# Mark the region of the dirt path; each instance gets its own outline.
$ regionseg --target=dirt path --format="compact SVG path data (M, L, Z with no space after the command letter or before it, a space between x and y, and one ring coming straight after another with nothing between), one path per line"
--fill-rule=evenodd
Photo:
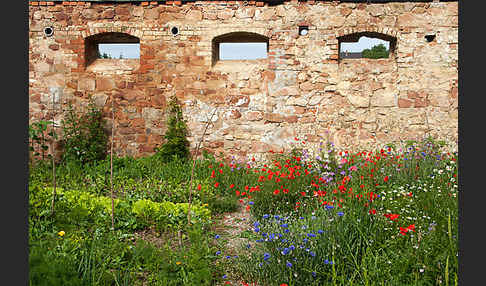
M238 211L230 213L225 213L214 218L216 222L214 225L213 231L220 235L220 240L224 242L224 244L221 250L221 254L222 258L229 255L233 258L230 259L235 259L234 256L239 254L242 245L246 245L250 240L242 237L241 238L241 233L248 230L252 230L250 222L251 218L250 212L247 211L244 204L240 204ZM214 286L233 285L245 285L241 279L234 278L239 276L237 273L226 273L228 278Z

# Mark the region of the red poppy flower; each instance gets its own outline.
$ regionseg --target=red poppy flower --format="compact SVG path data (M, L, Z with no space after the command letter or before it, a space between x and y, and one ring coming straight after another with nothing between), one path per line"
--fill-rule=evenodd
M390 179L388 178L390 177L386 176L385 175L384 182L386 182Z
M197 189L199 192L201 189L201 184L198 184Z
M397 214L385 214L384 216L388 218L393 221L394 220L398 218L400 216Z
M213 185L216 187L220 186L219 185L219 183L217 182Z
M376 214L376 210L375 209L371 209L370 211L369 209L369 213L372 214Z
M280 190L276 189L275 189L273 193L276 195L279 194Z
M280 286L287 286L289 285L285 283L281 283L283 284L280 284Z
M408 226L407 229L415 232L415 226L416 225L412 224Z
M230 188L233 188L234 186L234 184L232 184L231 183Z

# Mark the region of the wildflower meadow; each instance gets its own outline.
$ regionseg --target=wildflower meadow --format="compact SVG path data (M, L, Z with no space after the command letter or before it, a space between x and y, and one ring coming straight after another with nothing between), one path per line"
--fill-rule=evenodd
M113 158L114 201L110 201L109 179L106 170L110 163L107 159L84 165L65 163L56 167L57 189L55 213L51 214L52 165L40 162L30 167L29 177L29 279L32 285L344 285L458 285L458 211L457 152L447 152L436 140L411 141L401 146L390 144L376 149L354 152L336 149L330 141L312 145L296 137L292 151L270 151L265 158L240 160L234 158L220 159L208 154L194 161L179 159L161 161L156 155L143 158ZM246 215L238 220L245 229L232 237L222 225L223 219L231 214L236 217Z

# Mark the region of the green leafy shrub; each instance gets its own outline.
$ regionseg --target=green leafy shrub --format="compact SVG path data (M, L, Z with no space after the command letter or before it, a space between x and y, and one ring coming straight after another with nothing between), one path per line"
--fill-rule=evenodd
M164 202L155 202L146 199L142 199L135 202L132 207L132 211L141 221L141 223L150 224L156 224L160 228L180 228L187 223L187 213L189 205L188 203L173 203L168 201ZM202 206L192 204L191 209L192 213L191 218L191 223L201 223L205 224L209 222L211 213L210 210Z
M90 102L86 113L77 114L71 104L69 105L66 116L62 121L63 136L61 140L64 149L62 157L64 161L77 161L83 164L102 160L107 156L108 137L104 129L104 122L101 110L95 106L93 102Z
M35 243L29 247L29 285L49 286L54 285L69 285L78 286L85 285L79 276L76 263L75 258L69 255L57 255L49 249L53 247L51 243L48 246L41 243Z
M190 158L189 143L186 137L188 133L187 128L186 122L183 118L181 107L179 105L175 96L173 96L169 102L168 107L169 117L167 123L167 130L164 136L166 141L161 147L157 149L157 156L165 162L171 161L175 158L184 159Z
M29 125L29 149L31 157L31 160L39 156L43 161L46 157L46 153L48 149L48 142L52 140L57 139L57 135L52 130L47 133L48 125L52 123L45 120L41 120L41 121L33 123Z

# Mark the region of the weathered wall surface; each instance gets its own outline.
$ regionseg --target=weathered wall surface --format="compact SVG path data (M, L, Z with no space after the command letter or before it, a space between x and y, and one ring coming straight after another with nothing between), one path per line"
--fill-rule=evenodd
M458 2L366 4L312 1L303 2L289 1L274 6L254 1L196 1L177 5L179 1L132 3L79 2L31 2L29 8L29 83L30 121L52 118L52 101L56 103L55 121L60 121L66 100L82 105L91 96L103 110L111 127L111 103L115 104L115 150L117 154L141 156L155 152L154 148L162 143L165 130L166 104L173 93L181 101L191 134L190 141L195 146L212 111L217 110L203 146L217 153L242 156L262 154L271 150L287 149L296 137L311 143L329 139L339 147L350 149L368 149L377 144L400 140L420 138L426 134L457 143L458 95ZM240 31L256 33L269 38L268 59L212 62L212 40L219 35ZM85 56L85 38L104 32L122 32L140 38L140 60L99 60L89 63ZM338 37L358 32L377 32L396 38L396 49L388 59L338 59ZM305 36L298 36L298 25L309 25L309 33ZM54 27L54 35L46 38L43 29L48 26ZM435 41L427 42L423 36L431 33L436 35ZM176 25L180 33L174 37L169 30Z

